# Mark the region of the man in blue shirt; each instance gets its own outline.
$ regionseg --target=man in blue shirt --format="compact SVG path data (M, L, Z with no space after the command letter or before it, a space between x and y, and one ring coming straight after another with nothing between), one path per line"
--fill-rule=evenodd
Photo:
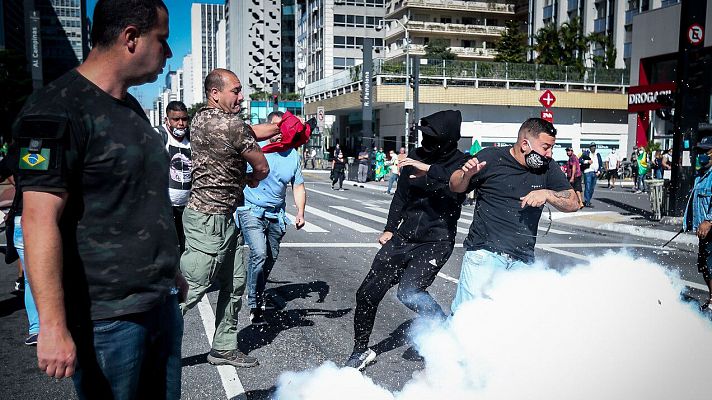
M247 274L248 303L250 310L250 318L253 325L266 325L263 314L264 300L264 292L268 276L278 257L280 243L286 231L288 220L285 213L287 185L291 184L295 203L297 210L295 225L298 230L305 225L304 215L306 195L299 154L294 148L283 152L265 153L270 169L269 175L254 188L246 187L244 191L244 206L237 207L237 219L250 251ZM277 124L282 118L282 112L278 111L268 114L268 121ZM281 141L281 134L270 139L271 143Z
M712 163L710 159L712 155L712 136L702 138L695 148L699 153L697 158L699 169L686 209L683 221L685 231L694 230L699 238L698 261L698 271L702 274L710 292L708 300L700 306L702 310L709 310L712 306L712 240L709 236L710 228L712 228L712 176L710 167Z

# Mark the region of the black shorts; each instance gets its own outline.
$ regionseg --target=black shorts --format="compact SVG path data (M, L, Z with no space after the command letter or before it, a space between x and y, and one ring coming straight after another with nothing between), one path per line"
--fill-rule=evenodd
M577 192L582 192L582 176L577 176L579 177L575 177L573 182L571 184L572 188Z
M705 281L712 279L712 239L709 234L708 237L699 241L698 258L697 267L698 265L698 271L702 274Z
M614 178L618 178L618 171L616 170L607 170L606 173L606 178L609 179Z

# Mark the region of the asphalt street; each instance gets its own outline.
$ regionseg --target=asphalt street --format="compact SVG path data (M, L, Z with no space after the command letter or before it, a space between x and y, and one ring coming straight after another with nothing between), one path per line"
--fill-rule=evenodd
M345 191L332 191L325 175L307 174L308 201L305 228L299 231L291 229L285 237L279 259L268 284L268 291L276 306L267 312L268 326L258 330L248 324L248 310L244 306L240 316L240 349L260 359L260 365L251 369L217 368L207 363L217 293L214 289L205 301L186 315L183 345L183 399L217 399L224 398L268 399L281 373L288 370L299 371L318 366L329 360L341 365L348 356L352 347L353 329L352 325L355 292L367 272L378 249L377 239L384 225L391 197L379 191L348 185ZM660 248L661 242L619 234L588 231L556 222L557 212L549 228L548 213L544 211L537 244L537 259L556 269L565 269L580 263L595 261L597 256L608 251L626 251L635 256L648 258L668 268L677 270L690 287L688 294L695 299L700 297L703 282L696 270L696 249ZM14 265L0 268L0 357L4 360L0 375L0 399L76 399L70 380L59 381L44 376L37 370L34 349L23 345L27 323L21 299L9 293L16 273ZM371 342L372 346L379 354L376 362L363 372L388 390L399 390L424 364L412 358L406 333L415 316L396 299L395 290L391 290L381 304ZM472 206L465 206L459 225L456 250L429 291L446 310L454 294L463 254L462 246L472 215ZM623 190L607 191L599 189L600 197L587 212L598 212L622 205L643 210L647 199ZM293 204L289 204L288 213L294 214Z

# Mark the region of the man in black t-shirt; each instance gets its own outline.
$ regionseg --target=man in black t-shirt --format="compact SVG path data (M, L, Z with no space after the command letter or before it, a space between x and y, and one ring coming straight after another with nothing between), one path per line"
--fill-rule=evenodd
M14 126L13 134L19 145L18 187L23 191L24 209L22 223L29 273L42 327L37 346L38 367L48 375L58 378L73 376L79 398L180 398L182 322L175 287L188 290L178 270L177 238L168 192L168 157L160 136L156 134L140 105L128 92L129 87L155 80L172 53L168 45L168 10L161 0L99 0L95 7L92 30L92 50L83 64L37 92L29 99Z
M529 118L519 129L517 142L513 146L485 148L449 177L451 191L460 193L475 190L477 199L472 223L464 245L466 251L463 261L456 295L451 307L454 313L463 302L487 295L486 289L496 274L504 270L523 266L533 262L537 230L543 207L547 202L560 211L571 212L578 210L577 196L557 163L552 158L552 152L555 141L556 131L552 124L539 118Z

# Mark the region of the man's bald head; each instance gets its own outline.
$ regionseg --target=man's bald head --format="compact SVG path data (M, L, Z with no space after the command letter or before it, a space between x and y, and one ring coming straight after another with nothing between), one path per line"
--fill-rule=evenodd
M232 77L237 78L233 72L226 69L218 68L211 71L206 77L204 83L204 89L207 97L213 87L219 91L223 91L225 87L225 82L227 77Z

